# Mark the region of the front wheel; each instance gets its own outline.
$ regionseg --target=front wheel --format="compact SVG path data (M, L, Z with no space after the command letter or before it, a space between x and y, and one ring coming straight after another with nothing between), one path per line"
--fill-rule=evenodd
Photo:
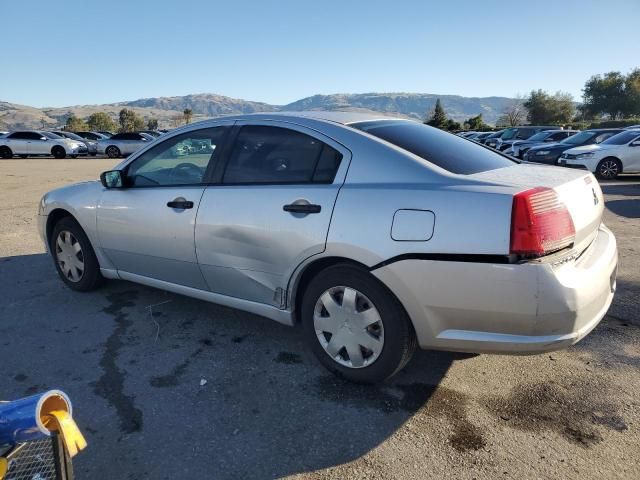
M106 153L109 158L116 158L120 157L121 153L118 147L114 146L110 146L106 149Z
M52 150L52 155L57 159L64 159L66 156L66 152L64 148L60 146L54 146Z
M621 161L615 158L610 157L604 159L599 162L596 171L596 176L602 179L612 179L617 177L622 171L622 166Z
M327 268L312 279L304 293L301 308L301 316L306 340L319 361L330 371L349 380L361 383L377 383L391 377L406 365L416 348L416 338L410 321L402 306L389 290L368 272L355 266L343 264Z
M72 217L63 217L54 227L50 240L50 248L55 264L57 272L66 285L75 290L82 291L88 291L96 289L103 281L98 261L90 242L80 225Z

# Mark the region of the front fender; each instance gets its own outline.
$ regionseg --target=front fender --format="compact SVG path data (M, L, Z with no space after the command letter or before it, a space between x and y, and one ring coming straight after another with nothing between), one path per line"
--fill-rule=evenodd
M104 189L98 180L73 184L50 191L41 198L39 209L40 231L46 244L47 227L50 215L63 211L68 212L82 227L90 241L98 259L101 269L114 269L113 265L103 253L97 232L97 205Z

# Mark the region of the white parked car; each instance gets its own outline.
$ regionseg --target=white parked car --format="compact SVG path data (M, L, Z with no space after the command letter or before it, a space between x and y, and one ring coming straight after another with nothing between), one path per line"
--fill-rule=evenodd
M608 179L614 178L621 173L640 173L640 129L636 130L626 130L612 137L597 145L587 145L567 150L561 156L558 161L560 165L575 168L583 168L595 173L599 178Z
M31 130L24 130L13 132L0 138L0 157L7 159L12 158L15 154L25 159L29 156L47 156L51 155L58 159L63 159L68 155L75 159L80 155L87 155L88 151L87 146L81 142L63 138L50 132Z
M52 131L55 135L82 143L86 145L88 150L88 154L92 156L97 156L97 141L88 140L72 132L64 131L60 130L58 131Z
M103 139L98 142L98 153L105 154L111 158L125 157L131 154L155 140L155 138L148 134L141 132L126 132L116 134L109 138Z

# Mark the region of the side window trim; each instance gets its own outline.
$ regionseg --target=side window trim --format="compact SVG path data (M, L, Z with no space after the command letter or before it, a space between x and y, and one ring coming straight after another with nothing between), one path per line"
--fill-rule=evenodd
M238 121L233 128L233 132L227 137L226 147L222 153L222 161L218 161L217 170L208 186L255 186L278 185L312 185L333 184L337 181L341 184L345 182L346 170L351 159L351 152L341 144L319 132L307 127L293 123L278 121L260 120L262 121ZM238 137L241 131L245 127L252 127L254 126L261 126L286 129L306 135L322 143L323 147L321 148L315 161L313 170L309 181L303 182L298 181L286 182L262 182L224 183L224 176ZM321 182L312 180L316 175L317 168L323 152L325 145L337 151L342 157L332 182ZM344 175L340 176L340 172L345 168Z

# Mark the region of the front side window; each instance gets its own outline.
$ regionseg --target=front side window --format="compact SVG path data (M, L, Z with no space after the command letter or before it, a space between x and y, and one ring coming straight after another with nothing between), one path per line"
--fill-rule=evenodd
M126 187L183 185L195 185L203 183L205 172L214 152L223 140L227 127L213 127L189 132L167 139L142 154L129 165L126 175Z
M297 131L279 127L263 126L245 126L240 131L237 137L223 176L223 184L263 184L276 183L280 184L311 183L332 183L342 157L336 150L315 138Z
M29 139L28 132L15 132L11 134L6 138L15 139Z
M371 134L412 153L439 167L456 174L471 174L511 166L517 163L489 149L460 137L414 121L396 120L380 120L351 124L351 126Z

